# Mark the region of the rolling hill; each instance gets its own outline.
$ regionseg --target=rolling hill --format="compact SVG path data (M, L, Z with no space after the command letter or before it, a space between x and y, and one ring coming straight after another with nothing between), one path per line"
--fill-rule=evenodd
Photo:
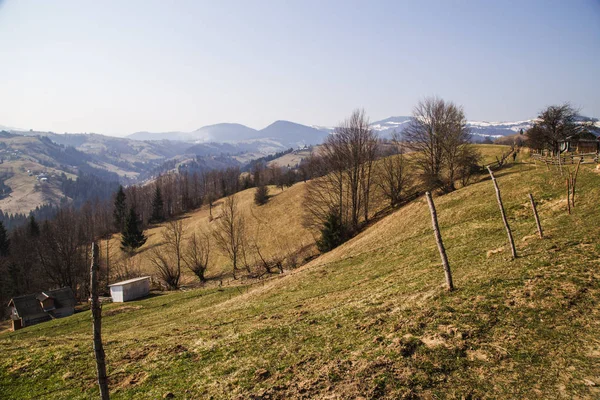
M600 175L589 165L582 166L578 180L578 202L572 214L567 216L564 183L558 171L535 166L527 158L496 173L520 257L511 261L491 182L487 178L435 200L457 291L448 293L443 286L443 277L426 202L420 198L376 222L352 240L297 269L255 283L158 294L139 301L103 306L103 330L112 398L272 398L598 398L600 382L600 281L596 273L599 259ZM87 398L97 396L89 311L10 333L0 334L0 398ZM272 235L293 239L301 205L297 204L303 186L297 185L277 195L264 215ZM546 238L538 239L526 194L535 194ZM199 227L207 224L199 217Z

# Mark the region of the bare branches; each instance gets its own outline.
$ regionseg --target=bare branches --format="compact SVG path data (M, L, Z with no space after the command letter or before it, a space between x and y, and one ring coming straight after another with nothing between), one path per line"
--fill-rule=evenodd
M397 207L402 201L404 194L411 184L412 180L412 175L409 170L407 161L404 155L405 152L404 147L395 136L394 140L392 153L380 160L377 170L377 176L376 183L383 194L389 201L391 207Z
M202 282L206 282L205 273L208 268L210 259L210 236L206 233L197 234L193 232L188 240L186 249L183 257L183 261L187 268L191 270L200 280Z
M162 281L167 285L169 289L178 289L181 276L181 267L183 255L184 230L182 221L170 221L163 230L162 235L164 248L152 248L149 252L149 260L156 270Z
M341 221L353 231L358 230L360 223L369 220L371 190L374 182L373 165L376 155L378 141L376 135L370 127L368 119L363 110L355 110L347 120L343 121L327 139L322 146L319 162L314 164L315 168L319 170L321 178L316 179L309 184L305 203L310 217L314 225L321 226L333 212L339 215Z
M238 265L243 255L243 249L246 232L245 221L239 210L236 195L233 195L226 198L222 207L222 214L216 223L216 228L213 232L213 236L216 244L224 253L228 255L232 263L233 273L233 278L237 279L236 274L238 270Z
M435 97L430 97L419 103L413 111L413 117L404 132L408 147L415 152L415 160L430 187L441 187L446 191L451 191L455 189L454 183L459 165L458 161L462 146L468 144L470 137L462 107Z

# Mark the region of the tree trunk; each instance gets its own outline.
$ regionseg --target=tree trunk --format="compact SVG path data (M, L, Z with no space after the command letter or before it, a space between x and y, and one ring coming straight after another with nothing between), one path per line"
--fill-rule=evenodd
M536 206L533 196L530 192L529 197L533 211L537 227L538 233L540 238L543 239L543 233Z
M511 230L505 212L503 205L499 188L497 184L496 179L492 171L489 166L487 168L492 179L495 188L496 194L497 199L503 221L507 234L510 246L511 246L512 258L515 259L517 258L517 254Z
M99 258L99 246L94 242L92 246L91 280L91 308L93 320L93 342L97 368L97 375L100 394L102 400L109 400L109 395L105 359L105 355L102 342L101 333L101 305L98 296L98 280L97 275L99 268L98 258Z
M451 271L445 250L442 239L439 229L436 210L430 192L426 192L426 196L429 206L432 219L432 224L437 245L440 255L444 269L446 282L448 290L451 291L454 289L452 278Z

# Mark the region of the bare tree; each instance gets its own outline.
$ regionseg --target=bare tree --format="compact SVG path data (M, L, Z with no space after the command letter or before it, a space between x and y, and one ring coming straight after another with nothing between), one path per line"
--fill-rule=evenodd
M357 231L361 223L369 220L370 200L373 183L373 166L376 154L378 140L376 135L369 125L369 121L365 114L364 110L355 110L349 118L342 122L326 140L321 148L319 162L313 162L313 167L319 170L318 176L322 176L309 185L305 204L311 220L320 226L327 221L332 213L337 213L341 221L352 231Z
M409 148L415 152L415 161L420 168L429 187L440 187L447 192L455 189L455 183L459 162L462 147L469 143L470 135L466 123L466 119L462 108L451 102L447 102L440 98L430 97L418 103L414 110L412 119L403 133Z
M183 257L183 245L185 237L184 229L182 221L178 220L176 221L170 221L164 228L162 233L163 243L163 247L155 247L150 250L149 260L156 269L160 277L168 287L170 289L178 289L181 275L181 269Z
M401 202L404 194L411 183L412 178L408 169L408 164L404 155L405 153L404 146L399 140L398 134L394 133L392 137L393 138L391 151L388 152L379 162L377 174L377 185L383 194L389 201L391 207L397 207Z
M245 237L245 221L238 208L238 203L236 195L231 195L224 200L222 208L222 213L216 224L213 234L217 247L223 251L231 260L233 271L233 278L237 279L238 266L242 255Z
M206 280L205 274L208 268L210 257L210 237L207 233L197 234L195 232L191 234L188 240L186 249L183 258L184 264L199 278L201 282L205 282Z
M589 121L581 123L579 112L568 103L560 105L553 105L549 106L540 112L535 123L526 133L529 146L536 149L549 149L555 153L559 153L559 142L567 137L576 133L587 127L591 127Z

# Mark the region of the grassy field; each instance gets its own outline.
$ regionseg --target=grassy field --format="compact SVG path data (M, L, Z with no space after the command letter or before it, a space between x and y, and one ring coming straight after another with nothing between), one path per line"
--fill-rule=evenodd
M434 198L457 290L449 294L443 287L443 273L432 232L427 204L422 197L377 222L349 242L295 270L252 285L205 289L157 295L140 301L103 307L103 325L111 392L113 399L157 399L171 392L176 398L282 398L600 398L600 282L597 275L600 262L600 174L588 165L579 171L576 205L571 216L566 213L564 180L557 171L517 162L496 173L520 257L512 261L491 181L487 178L445 196ZM90 398L97 395L89 312L0 335L0 399ZM526 194L534 193L546 237L539 240ZM303 186L297 185L272 199L282 201ZM283 214L281 225L293 225L294 214Z

